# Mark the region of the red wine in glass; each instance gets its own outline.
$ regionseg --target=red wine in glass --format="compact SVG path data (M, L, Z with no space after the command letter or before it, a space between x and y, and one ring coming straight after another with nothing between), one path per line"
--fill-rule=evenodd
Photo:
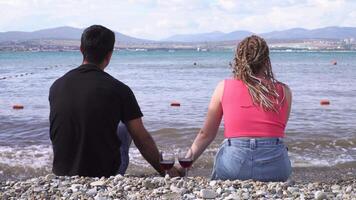
M175 159L174 154L170 153L162 152L160 152L160 166L165 172L165 174L168 174L168 170L170 170L174 165Z
M180 158L179 161L180 165L184 168L188 168L192 166L193 160L192 158Z
M179 154L178 159L179 162L183 169L184 168L185 170L185 177L189 176L188 175L188 170L192 165L194 158L194 156L191 148L189 148L188 151L180 150Z
M161 168L166 171L171 169L174 165L174 160L161 160L160 163Z

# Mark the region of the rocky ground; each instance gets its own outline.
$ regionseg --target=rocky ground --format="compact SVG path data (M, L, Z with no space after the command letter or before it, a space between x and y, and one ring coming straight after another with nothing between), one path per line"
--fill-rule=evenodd
M356 200L356 180L352 178L348 180L340 180L333 182L323 183L319 182L305 183L297 183L291 180L286 182L267 183L251 181L211 181L207 178L203 177L176 178L148 176L144 177L130 176L132 175L124 176L119 175L108 178L68 177L60 177L50 174L49 175L30 179L23 181L12 181L0 182L0 199L93 199L97 200L114 199L327 199L352 199Z

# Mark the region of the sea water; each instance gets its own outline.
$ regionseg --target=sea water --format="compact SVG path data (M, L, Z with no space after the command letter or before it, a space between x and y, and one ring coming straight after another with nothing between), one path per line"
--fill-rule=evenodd
M285 140L289 148L289 153L294 167L313 166L336 166L349 163L356 163L356 52L272 52L271 57L273 70L277 79L289 85L293 93L293 102L291 115L287 127ZM109 65L105 71L131 87L138 101L144 115L144 124L154 138L159 148L168 151L177 152L190 146L204 121L211 95L219 81L232 77L230 65L234 55L234 51L216 51L202 52L183 50L181 51L146 51L142 52L122 51L115 52ZM0 52L0 180L28 178L50 172L53 157L51 144L49 138L49 113L48 92L52 83L68 71L77 67L83 61L80 52ZM193 167L193 174L201 169L210 172L214 156L223 138L223 122L216 138ZM135 173L150 168L148 164L133 145L130 151L130 172ZM319 105L322 99L330 100L330 105L326 106ZM170 107L171 101L179 101L181 107ZM16 104L24 105L24 109L15 110L11 107ZM337 65L332 64L336 59Z

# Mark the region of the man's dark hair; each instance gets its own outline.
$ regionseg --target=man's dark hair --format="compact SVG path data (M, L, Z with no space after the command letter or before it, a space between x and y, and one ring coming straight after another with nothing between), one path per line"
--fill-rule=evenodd
M81 45L80 47L82 51L84 59L90 62L95 64L99 64L103 62L105 57L109 52L113 51L115 40L115 36L114 32L107 28L103 26L99 25L92 25L84 30L82 35L81 38Z

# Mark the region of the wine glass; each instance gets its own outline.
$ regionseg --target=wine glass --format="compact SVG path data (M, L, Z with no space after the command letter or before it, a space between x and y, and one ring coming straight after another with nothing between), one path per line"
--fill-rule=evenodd
M165 174L168 174L168 170L170 170L174 165L175 161L175 157L173 153L165 152L161 151L160 154L160 166L165 172Z
M188 169L192 166L194 159L194 155L191 148L189 148L188 151L181 150L179 151L178 160L181 166L181 167L185 169L185 177L189 176L188 175Z

